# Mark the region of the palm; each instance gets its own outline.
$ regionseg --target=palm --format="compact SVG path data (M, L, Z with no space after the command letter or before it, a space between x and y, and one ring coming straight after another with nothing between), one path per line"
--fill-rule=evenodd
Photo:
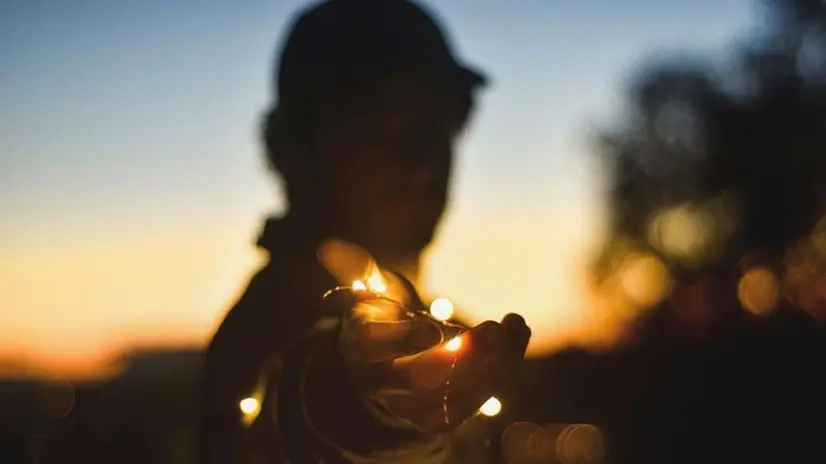
M391 411L429 432L441 432L470 416L492 395L497 393L510 371L523 357L530 333L521 317L510 314L500 324L490 320L470 329L430 317L415 287L400 274L380 271L367 253L353 245L337 241L327 243L321 248L320 259L331 274L350 290L345 298L341 345L356 384L365 395Z

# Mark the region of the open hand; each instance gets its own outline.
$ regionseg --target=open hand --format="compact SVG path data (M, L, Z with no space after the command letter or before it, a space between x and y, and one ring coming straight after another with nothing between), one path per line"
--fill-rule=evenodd
M500 322L486 321L472 328L442 323L428 316L426 308L413 285L399 274L379 270L364 251L356 248L337 248L335 253L321 253L321 259L330 272L345 285L358 281L360 285L349 296L342 332L341 345L349 365L351 377L365 397L393 415L402 418L428 433L441 433L457 425L476 412L483 403L502 389L511 372L522 362L531 332L521 316L509 314ZM381 287L371 289L370 278ZM336 247L345 247L338 241Z

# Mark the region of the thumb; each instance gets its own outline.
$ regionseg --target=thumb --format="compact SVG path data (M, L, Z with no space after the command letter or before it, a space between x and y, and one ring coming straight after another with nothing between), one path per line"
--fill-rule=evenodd
M415 313L408 313L393 303L382 300L373 300L359 302L353 310L352 316L345 321L342 332L342 348L349 359L359 362L372 363L384 361L420 352L440 343L442 339L441 329L435 322L423 314Z

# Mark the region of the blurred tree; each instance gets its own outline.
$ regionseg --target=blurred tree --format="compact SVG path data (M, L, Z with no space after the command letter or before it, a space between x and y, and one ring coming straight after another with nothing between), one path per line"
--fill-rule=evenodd
M602 133L599 149L612 174L609 189L613 221L606 252L599 258L597 269L603 277L617 270L616 250L626 250L629 243L637 250L653 253L664 261L679 282L681 278L715 269L733 269L747 252L784 253L802 237L808 237L826 211L826 2L819 0L763 0L768 14L766 26L761 35L734 50L732 62L723 67L684 57L651 63L632 83L630 97L633 106L622 126Z
M609 169L609 202L613 215L607 246L595 265L608 302L629 300L652 311L641 318L634 312L634 343L623 361L648 376L633 408L641 423L636 437L647 455L626 462L826 462L816 431L787 426L826 418L826 387L818 370L826 351L826 327L813 321L826 321L826 136L826 2L819 0L762 0L767 21L758 35L731 49L725 64L682 57L651 63L631 84L629 99L632 105L622 124L602 133L598 151ZM631 295L662 280L625 263L643 256L669 273L669 288L642 303Z
M601 133L597 151L607 168L611 221L606 246L594 265L600 286L595 291L594 306L605 308L607 324L617 321L634 342L602 356L559 354L524 376L534 390L549 393L565 401L522 401L535 417L540 415L597 424L611 437L608 463L825 462L819 428L789 426L826 418L826 387L819 368L826 353L826 326L814 323L805 313L826 319L826 146L826 2L809 0L762 0L767 19L759 34L728 50L726 63L683 56L648 63L630 85L628 110L615 126ZM540 397L526 388L519 393L527 398Z

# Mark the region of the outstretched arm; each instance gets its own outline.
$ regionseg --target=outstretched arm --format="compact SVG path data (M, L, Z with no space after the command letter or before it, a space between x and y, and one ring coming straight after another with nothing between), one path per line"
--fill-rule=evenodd
M203 369L200 412L199 464L234 464L240 462L244 446L245 426L240 401L254 395L259 385L267 360L277 353L279 344L283 342L285 327L273 316L276 297L265 276L260 274L253 279L243 297L230 311L216 332L207 351Z
M354 318L346 319L342 328L317 328L285 353L282 370L271 378L256 435L264 444L253 448L266 448L276 442L282 443L295 462L317 462L345 460L356 463L401 462L443 462L449 449L450 431L476 412L477 408L500 389L506 375L521 359L530 334L519 316L507 316L501 324L489 321L462 334L463 345L460 352L451 351L443 344L439 332L434 339L432 323L420 320L406 321L388 321L381 317L361 317L379 312L392 317L393 307L372 304L365 308L355 307ZM445 402L448 379L450 383L450 399Z
M239 402L254 389L257 356L249 335L245 337L239 335L248 331L238 308L234 308L220 327L208 349L204 366L201 398L202 402L200 424L200 464L226 464L238 462L241 449L242 427L242 420Z

